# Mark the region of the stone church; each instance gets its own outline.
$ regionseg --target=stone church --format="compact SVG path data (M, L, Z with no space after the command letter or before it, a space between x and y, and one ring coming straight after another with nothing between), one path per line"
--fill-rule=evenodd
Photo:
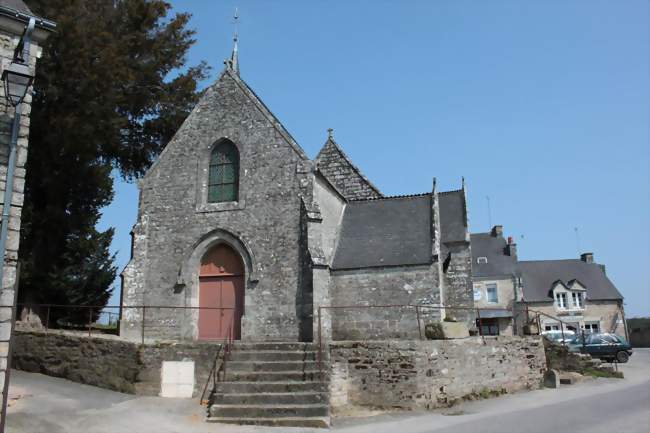
M122 301L121 336L138 340L143 330L147 339L182 339L221 340L227 338L258 341L310 341L317 338L319 324L324 339L411 337L426 320L439 320L446 315L472 323L472 315L446 311L436 306L472 306L471 257L464 181L457 191L437 192L435 181L427 193L387 197L361 173L334 140L331 132L316 158L312 160L251 88L240 77L236 51L217 80L208 89L139 184L138 218L132 233L132 257L122 274ZM412 307L376 307L384 305L435 305L422 311L422 322Z

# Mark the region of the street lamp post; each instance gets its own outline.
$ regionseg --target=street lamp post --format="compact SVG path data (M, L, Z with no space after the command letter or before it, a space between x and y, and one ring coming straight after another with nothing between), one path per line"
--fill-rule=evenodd
M17 145L20 127L22 110L22 103L34 79L29 66L29 53L32 33L35 27L35 18L30 18L29 22L15 52L12 62L3 70L1 78L4 85L6 99L14 108L15 112L12 127L6 176L0 235L0 291L4 290L4 274L7 238L14 184L14 176L16 161ZM13 299L12 316L8 348L8 354L4 382L0 423L0 433L4 432L7 404L8 388L10 375L13 328L16 312L16 292Z

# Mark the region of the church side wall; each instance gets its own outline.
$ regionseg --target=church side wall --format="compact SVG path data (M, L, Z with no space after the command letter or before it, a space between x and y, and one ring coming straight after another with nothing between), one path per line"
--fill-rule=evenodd
M226 73L205 95L142 182L139 224L146 220L147 241L135 245L134 256L142 259L137 269L129 269L131 281L142 281L142 285L125 283L125 299L141 299L145 305L198 306L198 269L183 269L184 281L179 281L179 274L200 241L213 231L219 230L229 233L248 250L251 268L247 268L242 338L251 340L260 339L296 340L298 336L299 285L300 261L298 245L300 241L300 197L310 185L306 180L305 163L274 126L248 98L234 79ZM238 147L240 155L240 182L238 203L205 204L205 200L209 155L214 143L225 136ZM146 338L192 338L196 336L197 312L149 309L146 314ZM142 290L141 297L130 292ZM144 254L138 248L147 249Z
M365 306L438 304L440 300L437 285L437 267L433 265L373 268L331 271L330 295L332 306ZM414 308L381 307L383 308L351 308L331 310L332 322L332 339L337 340L365 340L391 338L419 338L417 315ZM422 309L422 330L425 322L438 317L438 309Z

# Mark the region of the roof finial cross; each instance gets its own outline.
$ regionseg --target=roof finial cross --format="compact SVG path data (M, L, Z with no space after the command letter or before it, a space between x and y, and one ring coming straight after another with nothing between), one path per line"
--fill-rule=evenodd
M333 132L334 132L333 128L328 128L327 130L328 134L328 138L331 139L333 139Z

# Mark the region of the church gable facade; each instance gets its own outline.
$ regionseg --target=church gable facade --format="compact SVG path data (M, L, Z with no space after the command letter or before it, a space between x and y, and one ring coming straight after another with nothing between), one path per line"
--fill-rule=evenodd
M356 335L405 335L418 328L412 311L364 311L360 315L318 307L349 305L409 304L440 304L448 293L450 299L472 299L469 267L466 280L462 271L444 264L445 260L458 264L469 251L469 237L445 245L437 191L408 197L386 197L357 169L330 136L316 160L312 161L238 74L238 69L230 63L217 81L207 91L140 183L139 215L133 230L132 258L122 273L122 305L121 336L139 340L144 329L146 338L216 340L228 338L263 341L312 341L319 329L327 337L346 338ZM467 226L466 214L452 209L446 216L454 230ZM438 309L431 315L440 318ZM465 190L460 191L464 205Z

